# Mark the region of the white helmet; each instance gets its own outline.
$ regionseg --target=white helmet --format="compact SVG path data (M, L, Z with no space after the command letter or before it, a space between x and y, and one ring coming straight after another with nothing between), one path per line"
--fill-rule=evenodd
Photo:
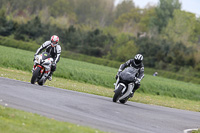
M51 38L51 46L53 47L57 46L59 41L59 37L57 35L53 35Z
M134 61L135 65L137 66L141 64L143 60L143 56L141 54L137 54L136 56L135 54Z

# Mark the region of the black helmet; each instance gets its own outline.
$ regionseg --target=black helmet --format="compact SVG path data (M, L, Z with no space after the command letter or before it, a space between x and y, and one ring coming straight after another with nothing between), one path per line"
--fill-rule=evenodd
M137 54L136 56L135 54L134 61L135 65L137 66L141 64L143 60L143 56L141 54Z

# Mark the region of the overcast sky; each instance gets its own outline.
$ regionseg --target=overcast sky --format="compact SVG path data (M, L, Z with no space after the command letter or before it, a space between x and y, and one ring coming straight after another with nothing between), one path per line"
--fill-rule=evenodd
M200 17L200 0L179 0L182 4L182 10L183 10L194 13L199 17ZM144 8L148 3L152 5L157 5L159 1L160 0L133 0L136 6L139 6L140 8ZM116 2L122 1L124 0L116 0Z

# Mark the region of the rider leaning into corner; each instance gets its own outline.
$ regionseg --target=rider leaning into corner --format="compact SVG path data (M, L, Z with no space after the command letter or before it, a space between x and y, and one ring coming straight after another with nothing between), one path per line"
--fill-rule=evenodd
M126 62L123 64L121 64L117 73L116 78L117 79L121 71L122 72L126 67L130 67L130 66L136 69L138 69L138 72L136 76L135 86L134 87L131 94L130 93L130 97L133 97L135 91L140 87L140 83L141 81L144 77L144 66L142 60L143 62L143 56L140 54L136 54L138 55L135 55L134 59L131 59Z
M43 43L37 50L34 56L34 60L35 58L35 56L39 54L41 51L45 49L45 52L48 52L51 56L53 59L52 68L51 66L51 71L48 77L48 80L51 81L52 79L53 72L55 72L56 68L56 64L59 62L60 58L61 51L61 47L58 43L59 41L59 37L57 35L53 35L50 39L50 40Z

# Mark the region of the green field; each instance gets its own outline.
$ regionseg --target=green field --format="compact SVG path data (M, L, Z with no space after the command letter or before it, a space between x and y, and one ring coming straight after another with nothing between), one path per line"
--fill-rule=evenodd
M109 88L113 88L113 84L116 80L114 78L117 72L117 69L109 67L78 61L73 60L65 58L61 58L61 59L57 66L57 70L54 75L54 76L67 79L74 80L84 83L88 83L100 86L108 87ZM160 77L154 77L150 75L146 74L145 73L145 78L143 79L141 83L141 88L136 92L142 93L161 96L167 96L175 98L192 100L196 101L200 101L200 85L173 80ZM3 46L0 46L0 54L1 52L0 61L0 67L4 67L6 68L8 67L29 72L31 72L31 71L33 64L33 57L34 53L32 52L22 50Z

